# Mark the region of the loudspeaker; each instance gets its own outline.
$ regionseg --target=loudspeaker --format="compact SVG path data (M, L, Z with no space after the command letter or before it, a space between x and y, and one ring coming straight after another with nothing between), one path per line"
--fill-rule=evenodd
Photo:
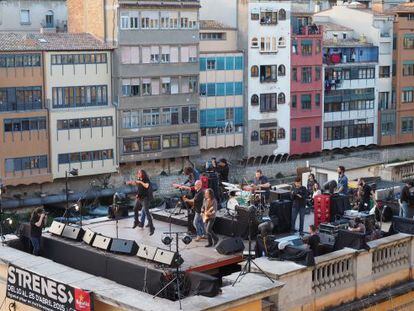
M136 242L132 240L119 239L113 238L112 241L110 249L111 253L112 252L129 255L136 255L138 251L138 246Z
M66 224L55 221L53 221L48 231L54 235L56 235L61 236L65 227L65 225Z
M83 241L89 245L92 245L96 235L97 234L88 228L85 232L83 236Z
M358 250L363 249L368 249L368 247L365 241L365 234L357 232L354 232L347 230L340 229L338 232L338 236L336 237L334 247L334 251L342 249L346 247Z
M414 233L414 220L412 219L394 216L392 219L392 223L389 230L389 233L393 234L398 233L403 233L413 235Z
M226 238L222 240L217 244L216 249L218 253L224 255L222 254L227 255L243 251L245 247L242 239L238 237L229 237L231 238Z
M111 245L112 240L113 239L102 235L96 234L95 238L92 244L93 247L108 251Z
M150 246L142 244L140 244L139 247L137 254L138 257L149 260L154 260L155 254L157 250L157 247Z
M80 241L82 238L84 234L84 230L82 228L78 227L70 226L71 225L66 225L62 233L62 237L64 237L73 240Z
M191 287L190 291L190 295L199 295L209 297L214 297L218 295L220 291L220 279L207 274L193 271L188 273L188 276L190 280Z
M181 265L183 263L183 259L179 260L178 255L178 253L171 251L158 248L155 255L154 260L155 262L160 263L171 266Z

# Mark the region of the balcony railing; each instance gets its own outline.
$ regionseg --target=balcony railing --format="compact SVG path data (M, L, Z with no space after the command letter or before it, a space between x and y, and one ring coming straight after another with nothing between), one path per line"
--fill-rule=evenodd
M374 250L372 254L372 272L374 275L380 273L385 273L399 267L403 266L408 265L409 261L409 241L408 240L404 241L398 241L389 245Z
M292 27L292 31L295 35L306 36L317 35L321 35L323 31L322 26L312 25L308 25L306 26L302 26Z

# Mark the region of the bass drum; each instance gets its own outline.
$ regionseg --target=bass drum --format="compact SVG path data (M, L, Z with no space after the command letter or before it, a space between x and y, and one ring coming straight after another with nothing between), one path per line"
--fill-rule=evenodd
M232 197L234 198L230 198L227 202L227 206L226 206L228 214L232 216L236 216L237 212L236 211L236 207L240 205L239 204L236 198Z

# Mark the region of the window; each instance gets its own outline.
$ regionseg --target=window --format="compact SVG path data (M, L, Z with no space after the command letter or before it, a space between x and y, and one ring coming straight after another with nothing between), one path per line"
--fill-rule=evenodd
M153 136L151 137L144 137L143 140L143 151L146 152L157 151L161 150L161 140L160 136Z
M142 95L144 96L148 96L152 94L151 85L151 79L143 79L142 82Z
M359 119L357 120L350 120L329 122L325 122L324 133L324 140L329 141L345 139L356 138L368 137L372 137L374 133L374 123L363 123L368 121L365 119Z
M159 15L158 11L142 11L141 14L141 28L144 29L158 29L159 27Z
M312 40L303 40L302 39L301 44L302 55L307 56L313 55L312 54Z
M180 147L179 140L179 136L178 134L174 134L172 135L163 135L162 140L163 138L163 149L167 149L178 148Z
M286 97L284 93L279 93L278 96L278 104L285 104L286 102Z
M260 24L265 25L272 25L277 24L277 12L273 11L261 11L260 14Z
M413 131L413 118L401 118L401 133L405 134L414 132Z
M267 112L276 111L277 109L277 94L275 93L271 93L267 94L260 94L260 112Z
M392 114L382 114L381 117L381 135L394 135L395 133L395 116L396 118L395 114L391 113Z
M30 10L25 9L21 9L23 10L20 10L20 24L23 25L27 25L31 23L30 18Z
M303 127L305 128L301 128L301 143L304 143L311 142L311 128L309 127Z
M41 109L42 107L42 87L19 87L17 88L0 88L0 111L19 111Z
M107 86L78 86L76 87L66 87L52 88L52 96L53 108L72 108L79 107L98 106L102 106L107 105Z
M292 141L296 141L296 133L297 135L296 131L297 132L296 128L292 128L291 131L291 139Z
M284 9L280 9L279 12L279 20L286 20L286 11Z
M252 37L251 46L253 48L257 48L259 47L258 43L258 40L255 36L253 39Z
M403 62L403 76L414 76L414 61L409 61L411 62Z
M252 94L251 101L251 105L258 105L259 103L259 99L258 95L254 94L253 96Z
M122 12L121 15L121 29L129 29L129 14L125 12Z
M403 45L404 49L414 49L414 35L412 34L405 34L404 37L403 41Z
M291 107L294 108L298 107L297 106L297 95L292 95L291 103Z
M279 65L278 70L278 76L285 76L286 74L286 69L284 65Z
M304 83L311 83L312 81L312 67L303 67L302 70L302 77L301 82Z
M284 47L286 46L286 42L284 37L279 37L278 42L278 46L280 47Z
M390 76L390 66L380 66L379 69L379 77L382 78L389 78Z
M136 138L132 138L124 139L123 142L123 152L124 154L133 153L137 153L141 152L141 138L137 137Z
M161 11L161 16L160 25L162 29L178 29L178 12L171 12Z
M296 42L296 40L292 40L292 54L296 54L297 56L298 52L297 40Z
M259 12L254 11L252 12L251 13L251 20L259 20L260 16L259 18Z
M5 160L5 168L7 173L12 173L20 171L39 169L44 169L48 167L48 160L46 155L42 155L38 156L34 156L18 158L10 158Z
M315 93L315 104L318 108L320 106L321 100L321 94L317 93L316 95Z
M315 49L315 53L318 54L321 52L321 40L317 40L316 42Z
M259 70L258 66L252 66L251 69L251 77L258 77L259 75Z
M303 110L307 110L311 109L311 94L304 94L302 95L301 96L301 107Z
M46 14L45 19L46 25L45 23L46 28L50 28L54 27L54 16L53 11L49 10Z
M221 32L211 32L207 33L200 33L200 40L203 41L210 41L221 40L225 40L226 38L226 34Z
M188 147L193 147L198 146L198 133L186 133L182 134L182 146L183 148Z
M276 135L276 129L269 129L265 130L260 130L260 145L263 145L276 144L277 140Z
M375 68L362 68L358 69L358 79L374 79L375 77ZM351 75L352 77L352 73L351 71Z
M260 40L260 53L273 53L277 52L276 39L275 37L261 37Z
M403 88L402 93L402 103L412 103L413 101L414 88Z
M261 66L260 67L260 81L263 82L276 82L277 80L277 65L263 65Z
M285 139L286 133L285 134L285 129L281 128L278 130L278 139Z
M46 128L46 118L44 117L38 117L36 118L26 118L4 119L4 132L19 132L24 131L41 130L45 130Z
M315 139L319 139L320 137L320 126L315 126Z
M251 141L258 141L259 139L259 135L257 131L252 131L251 136Z
M389 92L379 92L379 108L382 109L389 109Z
M297 79L297 68L292 68L292 81L295 81L296 83Z
M315 67L315 81L320 81L321 79L321 67Z
M209 58L208 60L207 58L207 70L215 70L216 68L216 59Z

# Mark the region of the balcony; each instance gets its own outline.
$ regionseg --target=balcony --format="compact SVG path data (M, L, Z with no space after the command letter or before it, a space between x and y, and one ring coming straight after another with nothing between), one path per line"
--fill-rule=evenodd
M328 66L347 65L352 65L356 63L378 63L378 47L336 47L326 48L325 46L324 51L323 63Z
M300 26L292 27L292 32L294 35L301 36L313 36L322 35L323 31L323 26L311 25L307 25L305 26Z

